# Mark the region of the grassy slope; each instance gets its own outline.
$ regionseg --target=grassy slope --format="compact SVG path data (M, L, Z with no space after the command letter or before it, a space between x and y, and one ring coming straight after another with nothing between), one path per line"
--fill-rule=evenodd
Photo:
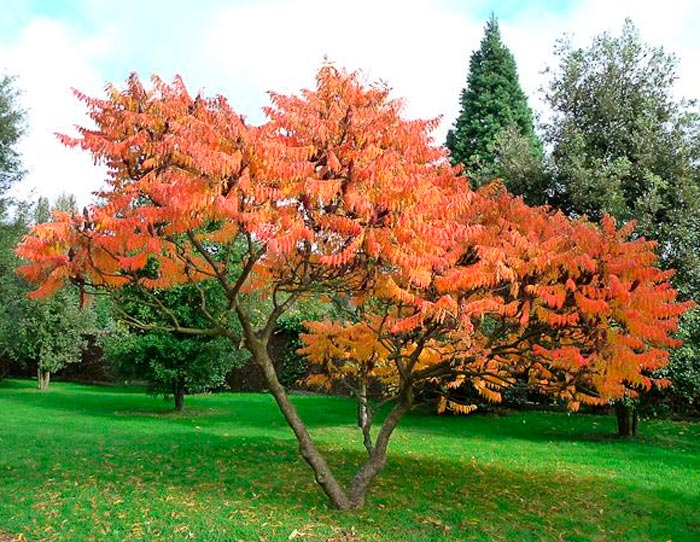
M613 418L523 412L502 418L475 416L461 418L412 415L400 426L391 446L389 464L372 489L366 510L342 514L328 508L306 465L299 459L295 443L269 396L253 394L187 397L188 412L181 416L168 412L169 404L138 392L55 383L46 394L37 393L27 381L0 382L0 538L21 535L20 540L195 541L313 540L342 541L552 540L573 541L700 541L700 424L644 422L639 442L621 442L612 437ZM354 403L342 399L305 396L294 399L322 447L346 480L362 457L357 430L352 424Z

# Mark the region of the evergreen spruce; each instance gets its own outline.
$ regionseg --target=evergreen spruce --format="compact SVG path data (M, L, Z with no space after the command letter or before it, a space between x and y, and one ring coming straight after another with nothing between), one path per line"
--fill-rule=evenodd
M462 90L460 99L461 111L447 137L447 144L454 164L462 164L473 182L478 185L489 181L495 177L503 177L509 189L517 194L523 194L530 203L541 203L544 199L542 164L542 146L534 132L533 115L519 81L514 57L502 41L496 16L492 15L486 25L485 33L479 49L472 54L466 88Z

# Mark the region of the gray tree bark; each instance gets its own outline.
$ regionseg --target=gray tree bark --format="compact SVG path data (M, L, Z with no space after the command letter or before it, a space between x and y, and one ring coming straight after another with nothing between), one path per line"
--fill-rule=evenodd
M42 370L41 368L37 368L37 388L42 391L44 391L48 389L50 378L50 371Z

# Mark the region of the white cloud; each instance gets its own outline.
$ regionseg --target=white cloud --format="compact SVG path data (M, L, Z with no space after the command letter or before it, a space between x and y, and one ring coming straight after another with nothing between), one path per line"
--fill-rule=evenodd
M697 38L697 29L700 24L700 3L690 0L669 0L661 10L656 3L625 0L610 2L606 0L578 1L569 12L562 14L541 11L531 12L522 11L514 18L501 24L504 41L516 58L522 85L530 97L531 105L541 111L544 106L539 100L538 88L546 82L541 73L546 66L555 67L557 59L553 56L553 48L556 41L566 35L576 47L588 47L595 36L603 32L619 35L626 17L630 17L639 30L643 41L655 46L663 46L667 52L674 53L679 57L678 80L675 91L677 97L700 97L700 72L695 68L700 56L700 42Z
M36 19L23 29L16 43L0 51L6 62L8 74L18 74L16 85L22 92L20 100L27 112L28 130L19 146L28 175L15 192L19 197L46 196L53 199L63 192L76 193L81 204L88 201L89 193L98 187L104 174L100 169L93 166L91 158L83 152L67 149L58 142L55 133L73 133L73 126L80 123L85 124L85 107L72 95L71 86L97 95L104 85L92 64L95 58L106 51L110 44L103 39L75 37L75 31L64 24L46 19Z
M263 93L268 90L288 93L313 84L313 78L325 55L337 65L351 69L361 69L369 80L381 79L389 82L397 94L406 98L408 113L413 116L430 118L438 116L449 110L449 104L456 104L459 88L464 82L468 58L467 52L478 44L482 23L456 13L440 10L435 3L358 0L340 5L321 0L306 0L287 3L249 4L230 8L213 16L202 54L221 72L228 75L231 101L235 103L232 94L241 94L241 101L250 103L252 95L258 106L267 102Z

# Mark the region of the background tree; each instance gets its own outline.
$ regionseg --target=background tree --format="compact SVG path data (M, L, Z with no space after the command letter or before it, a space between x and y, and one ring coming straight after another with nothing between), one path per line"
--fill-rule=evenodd
M153 331L149 332L131 332L121 329L105 337L101 343L105 358L112 366L120 378L143 379L149 382L150 391L172 397L176 411L183 411L185 394L198 393L222 387L225 382L225 377L236 361L233 350L229 342L220 338L208 338L179 336L175 333Z
M22 297L21 282L14 272L18 262L13 250L28 224L26 206L17 209L13 216L8 216L9 203L6 193L9 187L21 178L23 172L20 155L15 147L25 130L25 115L18 103L18 95L13 78L3 74L0 78L0 296L4 301L0 306L0 379L8 372L11 362L9 347L9 336L15 322L9 306L15 300Z
M586 215L597 221L607 212L622 222L636 220L638 233L657 241L662 267L677 269L675 284L685 299L700 300L700 140L700 118L694 103L676 100L673 93L677 64L676 58L660 48L644 43L632 22L626 19L620 35L604 33L596 37L588 48L574 48L568 41L561 42L556 49L560 64L553 72L546 94L547 101L554 114L546 129L546 139L552 150L552 170L551 203L573 216ZM688 355L688 349L700 350L700 343L690 341L685 345L679 367L698 357ZM682 333L688 338L697 336L689 329ZM678 375L681 379L689 373L684 369ZM690 319L685 326L696 327Z
M6 278L4 287L8 297L3 305L2 324L2 338L5 349L11 358L23 366L36 366L37 383L39 390L47 390L52 373L59 371L69 364L78 363L87 344L87 335L95 332L98 317L93 309L81 309L82 295L73 285L66 285L48 299L30 299L26 297L32 287L15 274ZM26 221L26 211L16 215L14 230L16 242L27 230L29 223L37 224L51 219L52 213L48 198L40 197L31 210L31 221ZM63 194L57 200L55 209L75 213L75 197ZM16 266L18 262L15 256L12 260Z
M17 275L15 271L20 262L14 251L15 247L26 233L30 222L28 209L23 205L17 208L12 218L5 216L0 220L0 297L3 301L0 305L0 378L4 377L17 364L13 354L13 342L17 339L16 333L22 307L27 303L26 295L30 289L27 283Z
M470 58L467 86L461 91L460 102L461 110L454 124L454 128L448 132L447 143L454 164L462 164L474 184L480 185L499 177L503 178L506 185L511 192L525 197L526 201L537 204L544 201L545 182L542 167L543 154L541 144L534 131L533 115L519 81L514 57L502 41L497 19L493 14L487 23L480 47Z
M218 388L224 385L226 375L233 367L243 365L249 358L247 351L241 351L223 337L195 336L174 332L170 333L162 331L163 315L152 307L146 306L138 301L139 292L132 289L126 289L114 300L118 305L115 316L121 324L110 333L104 335L101 342L105 358L120 378L134 378L147 380L151 391L173 397L175 410L184 411L184 398L187 393L196 393ZM200 294L193 286L183 285L167 291L157 293L158 299L186 325L192 327L207 327L197 309ZM211 291L215 284L203 284L203 291ZM218 300L209 295L209 303L214 304ZM223 292L218 292L220 301L223 297Z
M69 364L79 362L83 351L87 345L86 336L94 327L93 312L80 310L80 293L72 286L66 286L47 299L29 301L22 307L25 311L15 323L16 328L13 334L10 349L14 358L23 363L35 365L37 369L37 388L42 391L48 389L51 374L59 371Z
M25 115L18 103L18 92L15 87L14 79L4 74L0 79L0 194L4 194L11 185L19 180L23 173L20 155L16 148L17 143L23 134L25 127Z
M545 96L554 116L546 126L546 140L552 147L553 183L552 203L571 215L586 215L597 221L607 212L621 221L636 220L638 232L660 242L660 255L664 264L679 269L679 285L685 290L697 283L698 265L698 197L700 193L698 162L700 155L700 118L690 103L677 101L673 96L677 60L660 48L645 44L631 21L627 19L619 36L604 33L596 37L588 49L574 48L564 40L555 50L561 64L554 73Z

